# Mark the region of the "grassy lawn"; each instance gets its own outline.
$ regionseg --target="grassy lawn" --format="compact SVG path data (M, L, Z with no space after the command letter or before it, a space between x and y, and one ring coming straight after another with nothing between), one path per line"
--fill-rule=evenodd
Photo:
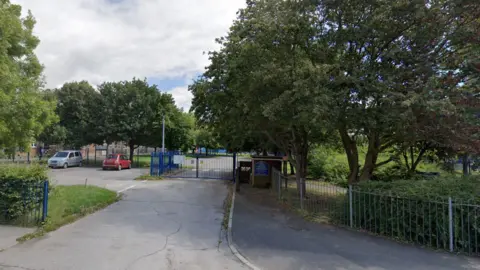
M106 189L94 186L56 186L49 195L48 213L47 220L36 232L26 235L18 239L18 241L23 241L44 235L44 234L55 230L62 226L73 222L80 218L103 208L117 201L118 201L117 193Z

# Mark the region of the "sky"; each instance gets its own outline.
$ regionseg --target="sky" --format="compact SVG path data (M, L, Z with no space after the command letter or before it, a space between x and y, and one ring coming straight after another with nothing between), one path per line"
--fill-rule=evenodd
M213 40L226 34L236 15L236 11L245 5L245 0L70 0L10 0L13 3L22 5L25 13L30 9L36 19L35 34L40 38L41 42L36 52L45 69L47 87L54 88L70 81L88 80L94 86L106 81L130 80L134 77L147 79L149 83L158 85L160 90L171 93L179 107L188 110L191 104L192 95L187 90L188 85L201 73L208 64L208 56L203 53L220 48Z

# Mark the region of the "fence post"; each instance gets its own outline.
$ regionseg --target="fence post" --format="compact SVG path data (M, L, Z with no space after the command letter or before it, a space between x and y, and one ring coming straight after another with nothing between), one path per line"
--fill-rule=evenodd
M196 160L196 178L200 177L199 176L199 158L197 155Z
M453 206L451 197L450 196L448 201L449 213L449 246L450 252L453 252L454 248L453 241Z
M236 162L237 157L236 153L233 153L233 180L235 183L236 179L236 166L237 160Z
M139 158L140 152L140 145L137 149L137 159L136 157L137 168L139 168L140 167L139 162L139 160L140 156Z
M151 155L150 171L150 176L153 176L153 172L154 158L154 152L152 152Z
M279 172L276 173L277 177L277 185L278 199L280 202L281 198L281 182L282 174Z
M304 183L304 179L302 178L300 178L300 204L302 211L304 208L304 204L303 200L304 194L303 195L304 191L303 184Z
M349 185L348 189L349 197L349 221L350 227L354 228L353 227L353 201L352 196L352 185Z
M158 176L162 175L163 165L163 152L158 152Z
M43 204L42 213L42 217L41 221L44 222L45 222L48 212L48 199L49 187L49 183L48 181L44 181L43 186Z

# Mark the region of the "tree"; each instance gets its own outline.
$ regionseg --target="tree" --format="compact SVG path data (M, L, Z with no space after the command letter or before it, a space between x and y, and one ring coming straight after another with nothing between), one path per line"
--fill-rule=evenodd
M127 143L130 149L130 158L133 162L134 149L140 145L147 145L152 142L152 136L161 137L161 133L157 133L155 127L155 123L158 123L160 114L158 106L161 96L156 86L149 86L146 80L140 80L135 78L131 81L115 82L110 82L104 83L99 86L99 91L101 95L101 109L95 113L102 115L100 124L103 136L106 140L113 141L123 141Z
M11 4L9 0L0 0L0 7L0 148L5 147L9 148L22 147L28 149L30 145L46 126L55 121L56 117L54 113L55 103L44 98L40 89L43 83L42 72L43 68L34 52L40 41L33 33L36 21L30 11L25 18L20 17L22 9L20 5Z
M62 132L63 127L66 133L64 141L67 147L79 148L91 143L103 144L103 134L98 121L104 116L101 113L101 98L99 93L86 81L79 82L72 82L66 83L59 89L55 90L58 103L56 111L60 119L59 124L62 128L51 128L52 131Z
M469 2L471 10L478 10L478 3L464 0L461 4L457 1L403 1L399 2L338 0L325 2L327 23L329 27L325 34L334 50L337 66L331 73L332 98L331 117L336 122L348 158L350 170L349 183L370 179L377 164L379 154L398 142L398 133L402 133L406 123L410 122L411 110L416 107L423 107L425 112L437 108L445 114L454 109L452 102L445 98L444 91L438 91L438 86L454 88L454 85L440 84L447 70L441 64L451 61L451 42L460 25L456 22L462 12L469 12L463 5ZM368 147L364 164L360 168L357 148L361 138L366 138Z
M319 25L310 23L317 21L316 6L308 1L247 1L247 8L240 10L228 36L217 40L222 46L221 50L210 54L211 63L202 77L189 88L194 95L193 106L198 119L233 142L234 147L244 147L248 141L260 142L265 138L286 153L291 151L290 157L296 168L297 183L300 191L300 179L306 178L309 147L314 142L319 142L327 137L324 108L321 104L328 101L318 86L329 80L326 75L327 67L321 64L316 65L311 61L310 54L322 58L328 57L322 53L322 47L327 44L314 39L315 30Z

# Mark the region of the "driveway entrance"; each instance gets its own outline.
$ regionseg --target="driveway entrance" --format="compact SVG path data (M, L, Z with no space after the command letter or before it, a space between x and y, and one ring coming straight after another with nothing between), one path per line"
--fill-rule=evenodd
M195 178L212 179L233 180L234 176L234 165L236 162L236 154L204 155L183 155L172 152L168 152L163 155L160 153L152 153L151 175L160 175L164 177L179 178Z
M57 230L44 238L30 241L0 252L0 269L11 270L24 269L79 270L93 269L100 270L110 270L183 269L187 270L204 269L216 270L225 269L246 269L231 253L224 238L221 228L223 217L223 204L227 191L223 181L206 180L201 182L175 179L158 182L141 183L126 192L123 200L103 210Z

